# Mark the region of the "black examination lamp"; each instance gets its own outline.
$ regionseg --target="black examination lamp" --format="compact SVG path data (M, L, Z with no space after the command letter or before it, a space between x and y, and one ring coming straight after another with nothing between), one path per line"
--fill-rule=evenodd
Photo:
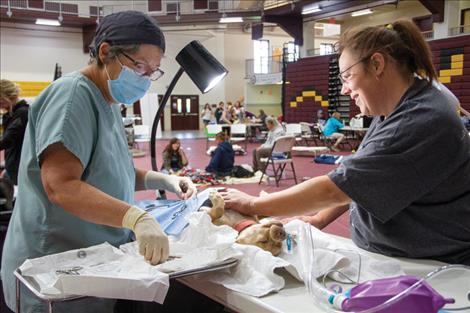
M180 68L175 75L163 97L154 119L153 121L150 140L150 147L152 170L158 171L156 159L156 135L158 124L164 110L164 108L178 80L185 71L191 79L202 93L206 93L214 87L226 76L228 72L224 66L205 48L204 48L200 42L195 40L186 45L177 55L176 60L180 66Z

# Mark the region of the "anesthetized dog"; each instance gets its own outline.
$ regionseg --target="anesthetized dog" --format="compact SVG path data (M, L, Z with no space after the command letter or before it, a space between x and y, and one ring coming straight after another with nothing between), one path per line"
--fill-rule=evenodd
M223 198L216 190L212 190L209 195L209 199L201 206L200 210L204 210L211 218L213 224L218 225L227 225L233 228L239 232L236 242L240 244L255 245L262 249L270 252L275 256L279 255L282 249L282 241L287 237L282 223L278 221L272 221L265 223L259 223L257 216L249 216L241 214L233 210L225 209L225 204Z

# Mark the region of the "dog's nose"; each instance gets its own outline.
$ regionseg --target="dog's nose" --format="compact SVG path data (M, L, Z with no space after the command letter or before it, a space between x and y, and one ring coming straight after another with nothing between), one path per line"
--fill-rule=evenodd
M275 241L281 242L281 241L285 240L286 236L286 233L283 227L276 224L270 227L270 237Z

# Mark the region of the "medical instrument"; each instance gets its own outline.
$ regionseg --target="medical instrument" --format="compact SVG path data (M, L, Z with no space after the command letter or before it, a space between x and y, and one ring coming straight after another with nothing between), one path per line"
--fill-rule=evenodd
M462 276L461 270L470 277L470 267L463 265L448 265L438 268L421 279L413 276L402 276L373 280L361 283L360 278L361 267L360 254L351 250L359 257L358 275L355 280L338 270L328 272L323 277L323 285L318 280L315 272L316 264L314 243L310 225L306 224L301 232L301 240L305 240L311 246L313 253L301 256L310 265L304 267L304 279L307 289L315 298L321 306L329 312L383 313L400 312L419 312L424 313L431 312L435 313L442 309L446 311L457 311L470 310L470 295L470 279L466 286L462 286L465 294L455 298L460 300L459 307L443 307L458 302L453 299L445 298L431 286L430 282L440 276L447 274L454 276L446 281ZM334 272L350 283L359 284L342 294L342 286L335 285L328 288L325 283L326 277ZM441 293L446 293L444 288Z

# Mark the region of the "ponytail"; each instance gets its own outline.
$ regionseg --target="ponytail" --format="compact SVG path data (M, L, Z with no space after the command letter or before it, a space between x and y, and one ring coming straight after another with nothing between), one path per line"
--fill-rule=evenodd
M411 21L402 19L384 27L384 26L357 27L347 31L341 35L340 39L337 44L337 49L340 55L346 49L351 51L366 61L373 53L378 52L383 54L386 59L390 58L395 60L405 73L410 74L416 73L425 78L431 83L438 77L432 62L432 54L428 44L423 37L418 27Z

